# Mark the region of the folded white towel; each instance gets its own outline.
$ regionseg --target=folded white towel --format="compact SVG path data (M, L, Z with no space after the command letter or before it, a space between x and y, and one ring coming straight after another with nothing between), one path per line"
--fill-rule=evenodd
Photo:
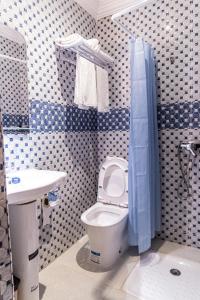
M98 111L100 112L104 112L108 111L109 107L109 89L108 74L107 70L104 69L98 66L96 67L97 83L97 91L98 107Z
M79 55L77 55L76 75L75 88L75 96L74 100L75 104L77 104L79 108L84 109L88 107L97 107L97 93L96 74L95 65L89 61Z
M97 52L99 52L101 47L100 46L98 39L93 38L91 39L83 41L93 50Z
M75 33L73 34L72 34L64 38L61 39L56 43L61 46L71 47L72 45L81 43L85 41L85 39L80 35Z
M61 39L57 42L58 45L68 47L72 47L82 43L89 47L93 50L97 52L100 51L100 45L98 39L93 38L88 40L83 38L81 35L75 33Z

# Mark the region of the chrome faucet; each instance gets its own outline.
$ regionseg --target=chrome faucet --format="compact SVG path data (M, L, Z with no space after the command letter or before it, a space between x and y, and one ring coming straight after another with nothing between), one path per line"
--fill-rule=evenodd
M195 158L197 155L197 150L200 149L200 141L190 141L187 143L182 143L178 146L181 147L179 148L186 149L186 151L189 151Z

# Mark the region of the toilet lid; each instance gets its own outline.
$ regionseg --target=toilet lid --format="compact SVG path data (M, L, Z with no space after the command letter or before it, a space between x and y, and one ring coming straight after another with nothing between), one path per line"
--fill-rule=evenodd
M104 163L102 164L99 175L98 193L98 197L97 201L114 205L122 206L127 207L128 205L128 163L125 159L117 157L107 157Z

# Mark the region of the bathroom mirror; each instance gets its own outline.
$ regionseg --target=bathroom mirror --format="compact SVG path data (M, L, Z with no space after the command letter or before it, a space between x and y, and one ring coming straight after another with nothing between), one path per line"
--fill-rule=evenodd
M0 23L0 89L0 105L2 114L3 124L4 131L23 131L29 129L29 112L28 89L28 81L27 58L27 54L26 43L24 37L20 33L5 25Z

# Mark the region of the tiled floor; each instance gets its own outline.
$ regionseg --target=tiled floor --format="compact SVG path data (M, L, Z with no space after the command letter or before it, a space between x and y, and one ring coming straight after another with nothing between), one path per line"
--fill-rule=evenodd
M133 249L131 249L123 256L112 271L102 272L98 268L99 266L94 264L89 261L88 256L89 251L88 248L87 237L84 237L40 273L40 299L45 300L139 300L139 299L125 293L122 288L126 280L140 258L135 254ZM157 240L153 245L153 249L164 254L169 254L190 259L194 261L200 262L200 251L192 248L181 246L177 244L168 242L164 242Z
M88 258L88 250L87 237L84 237L79 241L44 270L40 272L40 299L45 300L121 300L137 300L135 297L126 295L121 289L126 279L138 260L137 255L131 255L131 251L122 257L119 262L112 271L102 272L98 269L98 265L91 263Z

